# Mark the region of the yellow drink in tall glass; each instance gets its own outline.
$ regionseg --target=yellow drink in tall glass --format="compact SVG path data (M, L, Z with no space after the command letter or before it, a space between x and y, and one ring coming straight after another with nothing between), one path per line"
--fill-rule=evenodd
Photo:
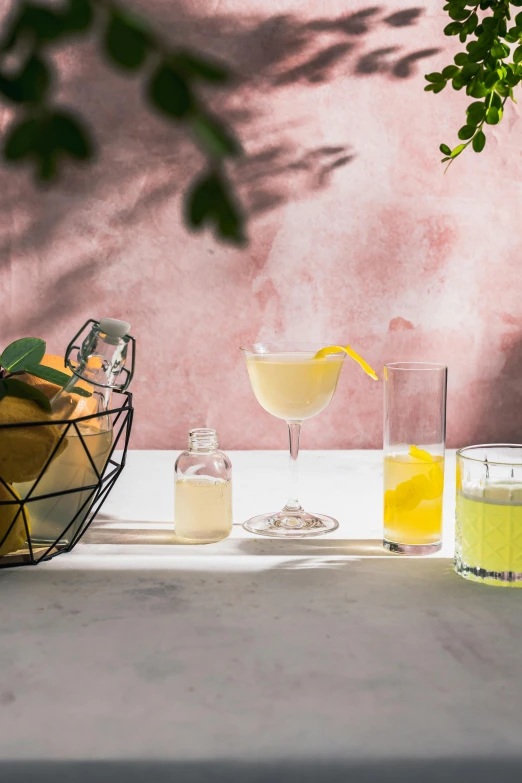
M247 366L252 387L258 401L264 409L276 417L289 421L301 421L312 417L323 410L330 403L336 388L343 360L343 356L333 355L314 360L314 353L296 352L248 355Z
M408 545L426 545L439 543L442 538L442 508L444 477L444 458L440 456L429 456L429 460L416 458L409 454L400 453L384 456L384 537L387 541Z

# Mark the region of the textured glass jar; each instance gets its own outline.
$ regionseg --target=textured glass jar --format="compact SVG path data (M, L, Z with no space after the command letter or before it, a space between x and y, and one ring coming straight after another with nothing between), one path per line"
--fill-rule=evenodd
M232 466L229 457L218 449L218 438L216 430L200 428L189 431L188 450L180 454L175 465L175 532L177 537L189 543L210 543L219 541L227 537L232 531Z
M492 444L467 447L457 451L455 571L465 578L491 585L522 587L522 444Z

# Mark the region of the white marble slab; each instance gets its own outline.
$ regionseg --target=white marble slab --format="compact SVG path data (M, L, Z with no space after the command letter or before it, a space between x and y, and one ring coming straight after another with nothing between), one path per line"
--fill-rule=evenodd
M281 542L251 537L237 525L230 540L210 546L183 546L172 543L173 452L133 452L121 481L88 539L71 554L34 568L0 571L0 781L24 781L221 781L395 781L518 780L522 766L521 591L471 585L451 571L454 458L448 458L444 556L416 559L386 555L380 549L382 488L380 452L303 452L302 500L310 509L337 515L341 527L333 535L307 541ZM280 507L285 497L286 454L275 452L233 453L235 518L238 523L251 514Z
M339 528L331 534L313 541L295 542L289 550L287 541L282 543L289 556L305 544L305 548L330 549L335 541L338 549L339 541L374 539L376 544L382 540L382 451L303 451L300 456L300 501L307 510L328 514L339 520ZM169 531L173 528L174 510L173 475L177 452L136 451L130 453L127 468L100 515L105 529L146 531L152 529ZM258 513L280 509L286 500L288 454L282 451L232 452L233 472L234 529L230 540L210 547L184 547L176 551L184 557L195 551L198 557L207 554L242 553L235 545L236 540L254 540L241 527L242 522ZM455 451L448 451L446 459L446 482L444 500L444 546L439 556L453 556L454 521ZM279 545L279 541L258 539L258 544ZM379 546L376 556L385 554Z

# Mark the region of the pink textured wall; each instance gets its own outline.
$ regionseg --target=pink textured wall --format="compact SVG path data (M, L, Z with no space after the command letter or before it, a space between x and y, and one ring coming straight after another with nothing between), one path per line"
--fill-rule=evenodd
M89 114L103 146L97 164L71 175L49 193L35 192L27 175L11 170L1 172L0 270L1 342L32 333L47 339L51 351L63 351L69 337L88 316L112 315L128 318L139 342L134 447L179 448L191 426L216 426L224 448L284 448L284 425L267 414L255 402L238 348L242 342L276 338L351 343L378 370L386 360L434 360L449 364L448 435L450 446L491 439L522 440L522 167L517 106L510 106L502 126L490 132L484 154L467 153L443 177L437 144L454 143L467 98L451 91L438 96L423 93L423 74L448 64L452 49L441 33L445 19L436 0L425 3L385 0L377 7L349 1L235 0L177 3L172 0L150 0L142 6L174 37L226 57L239 76L234 88L215 97L215 108L227 114L243 141L247 157L233 169L240 193L250 212L250 246L241 252L218 245L208 236L188 236L180 222L180 193L202 162L182 134L143 109L137 80L107 71L91 48L59 54L66 67L62 98ZM347 360L333 405L304 428L303 445L310 448L381 447L383 389Z

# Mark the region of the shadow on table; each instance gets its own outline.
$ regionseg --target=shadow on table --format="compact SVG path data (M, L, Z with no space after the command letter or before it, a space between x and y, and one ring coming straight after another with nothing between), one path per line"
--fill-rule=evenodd
M268 537L265 539L261 538L243 539L236 541L237 550L243 554L262 556L284 556L329 557L342 556L350 558L369 557L397 558L382 547L382 539L337 539L333 538L273 539Z
M522 773L522 759L518 757L507 759L487 759L474 757L466 759L443 758L416 760L319 761L237 762L227 760L192 762L144 761L58 761L0 762L0 778L3 783L59 783L63 781L79 783L147 783L152 780L156 783L207 783L211 781L218 783L312 783L415 783L457 783L472 778L474 783L512 783Z
M254 538L247 539L228 538L219 543L204 547L205 551L213 551L217 554L223 554L224 549L243 554L263 556L308 555L390 556L383 548L381 540L331 539L298 539L286 540ZM177 538L170 524L152 526L146 522L142 522L106 519L101 523L93 523L82 540L89 544L146 545L171 545L188 546L185 542Z
M176 537L171 525L152 528L148 522L128 522L120 520L106 520L102 524L93 523L82 539L83 543L90 544L135 545L173 545L186 546L185 542Z
M198 545L198 550L217 555L234 554L279 557L292 556L329 558L333 557L358 558L363 557L406 558L389 553L383 548L381 539L340 539L332 538L296 539L254 538L248 539L240 539L230 538L209 546ZM102 524L93 524L84 537L83 542L87 544L136 545L156 545L193 546L177 538L170 525L159 528L148 527L146 522L127 522L119 520L110 522L108 527L106 519Z

